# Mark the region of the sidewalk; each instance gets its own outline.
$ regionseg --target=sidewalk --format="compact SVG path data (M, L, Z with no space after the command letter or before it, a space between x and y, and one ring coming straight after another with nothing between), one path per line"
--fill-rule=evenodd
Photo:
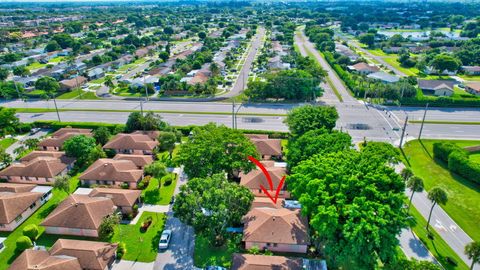
M437 263L436 259L434 258L428 250L423 244L417 237L411 229L403 229L399 237L401 249L407 257L416 259L417 260L428 261L432 262Z

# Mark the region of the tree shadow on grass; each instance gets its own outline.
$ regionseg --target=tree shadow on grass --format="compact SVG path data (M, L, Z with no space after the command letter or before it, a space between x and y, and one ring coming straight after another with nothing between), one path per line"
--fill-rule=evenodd
M40 217L42 219L46 218L57 206L57 204L53 204L44 209L40 212L38 213L38 217Z
M160 199L160 194L159 190L155 189L151 189L153 190L149 190L145 191L144 196L144 203L151 204L156 204Z

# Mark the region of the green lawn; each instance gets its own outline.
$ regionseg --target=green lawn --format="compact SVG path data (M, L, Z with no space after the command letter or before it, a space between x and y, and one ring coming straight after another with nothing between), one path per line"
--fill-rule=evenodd
M99 99L95 94L94 92L79 90L81 91L76 90L72 90L74 91L67 92L57 97L57 99L71 99L75 98L82 99Z
M34 91L27 92L26 95L32 97L36 97L45 95L45 91L41 90L32 90Z
M428 233L426 229L426 221L416 209L412 206L410 210L410 214L413 218L409 220L410 225L415 233L428 249L434 256L442 265L446 270L468 270L468 267L461 259L440 236L436 233L434 229L430 229L433 235L433 239L428 238ZM447 261L447 257L452 259L457 263L457 267Z
M478 224L480 224L480 190L480 185L476 184L461 177L449 171L445 163L433 159L433 143L441 141L439 140L422 140L422 144L417 140L409 142L404 148L404 152L414 173L424 179L424 184L427 191L435 186L439 186L443 188L447 191L449 199L446 205L442 206L445 210L466 233L476 241L480 241L480 230L478 230ZM480 144L480 141L452 141L463 147Z
M9 266L20 253L16 251L16 241L18 237L23 235L22 232L24 227L29 224L40 224L55 208L60 202L69 195L65 192L54 189L52 193L52 198L42 206L21 225L14 230L14 231L10 233L4 232L0 232L0 236L4 237L8 236L4 243L6 247L0 254L0 270L6 270ZM77 187L79 182L77 177L72 177L71 181L70 190L72 193ZM45 237L43 234L46 229L44 227L39 226L39 240ZM52 242L50 241L43 241L46 242Z
M34 70L42 68L46 66L46 64L42 64L38 62L34 62L29 65L25 67L29 70Z
M480 81L480 76L476 76L462 75L457 75L461 78L467 81Z
M393 56L383 57L383 60L398 70L399 70L409 76L416 76L419 74L419 70L416 68L407 68L401 67L399 62L397 61L398 57L399 56L395 55Z
M49 63L58 63L62 62L65 58L64 56L58 56L49 60Z
M119 68L118 69L119 72L126 72L129 68L132 69L136 67L136 65L132 63L133 64L128 64L124 65Z
M155 261L157 255L159 239L164 228L166 217L166 215L162 213L143 212L136 225L121 225L117 226L110 242L122 242L126 244L126 252L123 259L132 261L147 262L151 262ZM148 216L152 218L152 223L145 232L141 231L141 226Z
M367 51L376 56L387 56L389 55L380 49L371 49L367 50Z
M475 161L479 163L480 163L480 153L475 153L470 155L470 159Z
M224 246L218 247L213 247L209 245L208 239L201 235L196 235L195 239L194 256L194 265L198 267L205 267L211 265L222 266L228 268L231 266L232 254L236 253L241 251L240 246L241 238L237 236L237 239L233 240L228 240Z
M95 84L101 84L105 82L106 78L107 77L103 77L95 80L90 81L90 83Z
M1 140L0 141L0 148L5 149L9 147L11 145L16 142L16 139L12 138L6 138Z
M162 185L159 191L158 188L158 179L154 178L151 179L148 186L141 192L144 197L144 202L148 204L167 205L169 204L173 195L174 190L176 186L178 176L176 176L170 185L166 186L164 185L164 181L162 181Z

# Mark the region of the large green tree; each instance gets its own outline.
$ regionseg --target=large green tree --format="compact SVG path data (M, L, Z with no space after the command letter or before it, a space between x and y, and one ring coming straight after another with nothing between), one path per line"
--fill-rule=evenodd
M309 217L314 245L318 252L322 252L326 255L330 265L334 268L354 264L356 269L374 269L379 259L385 263L394 260L398 243L397 236L406 225L404 212L402 210L404 195L405 184L398 174L381 159L372 157L369 153L365 153L351 150L344 151L322 155L316 155L292 169L292 174L287 177L287 187L302 204L302 212Z
M164 151L168 151L169 153L170 158L172 158L172 153L175 148L175 144L177 140L177 135L173 132L165 132L161 131L158 137L159 145L159 150Z
M90 155L92 151L96 148L96 143L94 138L83 135L78 135L70 138L65 141L63 145L63 149L67 156L73 157L77 159L76 162L77 165L82 166L86 164L89 160Z
M19 120L16 116L16 112L15 109L10 108L0 107L0 135L4 135L6 134L13 133L18 125L20 124Z
M210 177L190 179L187 183L180 188L180 193L176 196L176 200L173 209L175 217L179 218L182 222L192 226L197 234L199 233L207 237L212 245L219 246L224 243L227 235L226 229L231 226L238 225L245 214L249 211L253 198L253 194L246 188L235 183L228 181L223 174L216 174Z
M335 126L338 118L338 113L334 107L324 106L320 106L306 105L304 106L296 107L289 112L285 121L288 126L291 133L295 136L300 136L310 130L320 129L324 128L328 130L332 130Z
M46 98L51 98L55 96L58 92L60 88L59 84L55 79L51 77L46 76L39 79L35 82L35 87L37 90L41 90L45 91L45 94Z
M231 177L236 177L240 171L251 171L256 166L248 160L248 156L252 156L258 158L258 154L254 145L241 132L229 128L222 125L218 126L215 124L211 123L201 127L197 127L192 131L192 135L187 142L181 145L178 155L178 161L183 165L185 171L189 177L204 177L219 173L226 172Z
M446 54L439 54L434 57L434 58L430 63L430 64L436 71L441 72L442 72L446 70L452 72L456 71L460 68L461 64L460 59L459 61L456 57Z
M337 131L332 131L330 132L324 129L319 129L315 130L311 130L302 135L297 138L290 139L288 143L288 150L286 156L289 168L293 168L300 162L307 159L316 154L323 154L340 151L350 148L352 144L350 135Z

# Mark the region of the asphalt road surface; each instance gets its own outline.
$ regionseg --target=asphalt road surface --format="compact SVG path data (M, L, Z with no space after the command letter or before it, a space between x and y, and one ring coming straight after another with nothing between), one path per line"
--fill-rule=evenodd
M244 90L247 85L249 73L251 69L256 53L257 54L258 50L262 44L265 33L265 29L260 26L257 33L254 38L252 42L247 56L244 64L236 80L234 85L230 91L220 96L223 97L233 97L238 95Z

